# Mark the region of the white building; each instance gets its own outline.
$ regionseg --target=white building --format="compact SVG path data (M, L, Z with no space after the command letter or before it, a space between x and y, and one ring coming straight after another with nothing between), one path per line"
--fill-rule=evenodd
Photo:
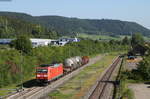
M79 42L80 40L79 39L75 37L76 38L61 38L60 37L59 42Z
M0 39L0 44L10 44L11 41L15 39Z
M30 39L32 44L34 48L36 47L43 46L47 46L52 42L50 41L55 41L51 39L40 39L32 38ZM10 44L12 40L15 40L13 39L0 39L0 44Z
M63 46L68 43L71 42L77 42L81 41L77 38L61 38L57 40L49 39L42 39L32 38L30 39L33 46L33 48L41 46L48 46L49 44L55 46ZM0 39L0 44L10 44L12 40L15 40L13 39Z
M68 43L73 42L77 42L81 41L77 38L60 38L58 41L58 45L63 46Z
M48 46L51 42L53 40L49 39L40 39L32 38L30 39L34 48L36 47L43 46Z

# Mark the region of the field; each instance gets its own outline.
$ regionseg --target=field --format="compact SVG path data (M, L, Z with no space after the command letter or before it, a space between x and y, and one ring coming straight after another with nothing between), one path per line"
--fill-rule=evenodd
M106 56L102 59L96 63L92 65L87 67L83 70L76 76L74 77L62 86L60 87L49 95L52 99L77 99L82 98L95 82L99 76L102 72L103 71L111 64L113 60L117 55L115 54L111 54Z
M77 35L79 36L78 37L91 39L94 40L100 40L98 39L105 40L121 40L126 36L121 35L122 36L118 36L114 37L116 36L112 37L114 36L102 35L93 35L82 33ZM147 41L150 41L150 38L145 36L144 35L144 39ZM127 36L129 38L131 38L131 36Z
M98 39L105 40L120 40L126 36L118 36L114 37L106 35L93 35L87 34L81 33L83 34L79 34L78 37L91 39L96 40L100 40Z

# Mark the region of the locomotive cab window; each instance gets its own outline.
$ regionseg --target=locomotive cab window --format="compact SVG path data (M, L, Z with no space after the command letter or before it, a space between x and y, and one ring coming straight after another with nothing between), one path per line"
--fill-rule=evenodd
M47 73L49 71L46 69L37 69L37 73Z

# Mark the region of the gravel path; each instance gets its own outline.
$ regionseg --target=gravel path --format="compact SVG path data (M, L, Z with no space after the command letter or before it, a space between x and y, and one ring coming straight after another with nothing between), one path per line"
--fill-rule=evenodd
M134 60L127 60L126 67L127 69L131 71L133 69L137 69L137 64L143 59L140 57L138 57Z
M128 87L132 89L134 93L135 99L150 99L150 84L130 84L132 85L128 85L130 86Z

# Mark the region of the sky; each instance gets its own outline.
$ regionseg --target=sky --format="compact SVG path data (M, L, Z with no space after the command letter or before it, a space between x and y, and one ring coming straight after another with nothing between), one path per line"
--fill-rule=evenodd
M5 0L0 0L0 11L20 12L26 13L34 16L51 15L56 15L70 17L75 17L85 19L117 19L125 21L133 21L138 23L150 29L150 0L10 0L9 2L9 0L5 2Z

